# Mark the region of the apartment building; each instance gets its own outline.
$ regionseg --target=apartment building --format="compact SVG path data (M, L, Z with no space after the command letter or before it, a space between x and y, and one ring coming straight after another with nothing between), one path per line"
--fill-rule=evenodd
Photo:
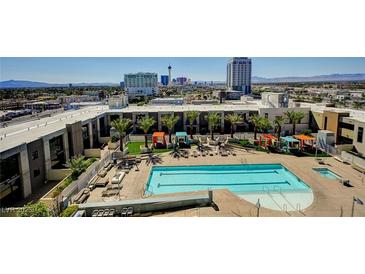
M127 92L129 100L130 99L139 98L137 97L153 96L158 94L159 93L158 84L158 77L157 73L148 73L138 72L140 73L135 73L125 74L124 77L124 81L125 89Z

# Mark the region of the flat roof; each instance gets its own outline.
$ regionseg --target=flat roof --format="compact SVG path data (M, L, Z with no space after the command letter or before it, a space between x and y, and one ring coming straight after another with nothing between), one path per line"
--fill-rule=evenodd
M83 122L91 119L97 117L97 115L102 114L104 111L103 107L88 107L77 110L71 110L60 113L53 116L25 122L0 129L0 152L3 152L21 145L25 143L29 143L49 134L53 133L66 128L66 124L71 124L79 121Z

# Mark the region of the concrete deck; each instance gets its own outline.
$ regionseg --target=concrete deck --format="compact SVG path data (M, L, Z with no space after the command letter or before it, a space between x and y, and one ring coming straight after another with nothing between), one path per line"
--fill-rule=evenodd
M161 158L156 165L165 165L169 166L180 165L207 165L230 164L279 163L284 165L312 188L314 199L313 203L305 209L300 211L294 211L272 210L264 208L260 208L260 216L297 216L331 216L335 217L351 215L352 201L353 196L359 197L360 199L365 200L365 180L362 179L364 175L345 164L339 162L332 158L325 158L326 166L320 165L315 161L314 157L299 157L252 151L236 150L237 156L227 156L229 157L214 156L181 158L177 159L172 157L168 152L157 156ZM171 212L161 213L162 216L256 216L257 210L254 204L239 197L225 188L225 190L213 190L213 199L219 210L210 207L187 209ZM144 197L144 189L153 165L143 161L139 166L139 171L132 171L123 179L123 187L120 193L120 199L139 199ZM350 180L352 187L348 187L344 186L337 181L328 179L323 177L311 169L316 167L327 167L339 175ZM104 200L101 196L102 188L98 188L91 192L88 202L99 202ZM365 205L355 205L355 216L365 216ZM174 194L156 195L151 195L156 197L163 196L167 196L186 195L179 193Z

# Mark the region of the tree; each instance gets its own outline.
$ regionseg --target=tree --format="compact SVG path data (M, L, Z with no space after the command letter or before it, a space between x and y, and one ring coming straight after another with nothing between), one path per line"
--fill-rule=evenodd
M284 113L287 118L288 118L289 122L290 123L291 123L293 127L292 128L293 135L295 134L296 130L296 124L298 123L304 118L305 114L303 112L299 111L297 112L293 110L294 111L288 111Z
M36 202L38 203L29 203L17 212L17 216L20 217L48 217L52 216L51 212L45 204L41 202Z
M120 151L124 152L123 151L123 139L126 135L127 130L130 128L132 122L131 120L126 118L122 118L122 119L113 120L111 123L112 127L113 127L117 130L119 134L120 144Z
M147 134L150 128L154 125L156 121L153 118L149 117L145 117L141 119L140 118L139 124L139 128L142 129L145 134L145 147L148 148L148 145Z
M214 130L216 127L220 118L220 115L218 113L212 112L210 113L209 113L207 117L208 121L208 127L211 134L211 138L214 139Z
M168 128L169 136L169 143L172 143L172 139L171 138L172 132L175 127L176 123L180 120L178 116L168 115L162 117L162 123Z
M259 125L259 130L262 132L267 132L268 130L272 129L272 125L269 119L268 118L264 118L262 117L260 122Z
M281 134L282 126L284 123L284 118L281 116L276 116L278 117L275 117L274 124L275 132L277 133L277 137L279 141L280 139Z
M241 123L243 119L240 115L236 114L230 114L226 116L226 121L227 119L230 123L231 127L231 138L233 138L234 131L236 126L237 126L237 124Z
M68 161L67 165L71 170L71 178L74 180L76 180L80 174L86 170L87 168L87 161L85 161L85 157L80 155L80 156L73 157Z
M190 136L192 140L193 138L193 125L195 120L196 122L196 120L199 116L199 112L195 111L190 111L186 113L187 118L189 123L190 131Z
M250 117L252 118L250 119L252 124L253 124L254 128L254 138L256 141L257 137L257 132L260 127L260 124L262 120L262 116L261 118L260 116L256 114Z
M356 109L360 109L362 107L362 103L360 102L355 101L354 103L353 101L353 108Z

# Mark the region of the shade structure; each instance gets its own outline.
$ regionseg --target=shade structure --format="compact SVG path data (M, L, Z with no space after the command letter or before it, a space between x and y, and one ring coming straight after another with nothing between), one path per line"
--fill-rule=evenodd
M313 147L315 138L314 137L302 134L298 135L294 135L293 137L301 142L300 143L301 150L303 150L305 144L307 144Z
M264 140L265 142L264 146L265 148L269 145L272 145L276 140L277 142L277 137L271 134L262 134L261 136L260 134L259 145L262 146L263 142Z
M290 148L294 148L295 144L299 144L300 142L299 140L294 138L291 136L284 136L286 137L281 137L280 139L284 144L285 142L285 146L283 148L287 150L285 151L289 151Z
M176 132L175 137L175 144L179 145L180 146L189 146L190 144L190 142L188 136L186 132Z
M154 147L157 148L166 147L166 145L165 132L154 132L152 136L152 142Z

